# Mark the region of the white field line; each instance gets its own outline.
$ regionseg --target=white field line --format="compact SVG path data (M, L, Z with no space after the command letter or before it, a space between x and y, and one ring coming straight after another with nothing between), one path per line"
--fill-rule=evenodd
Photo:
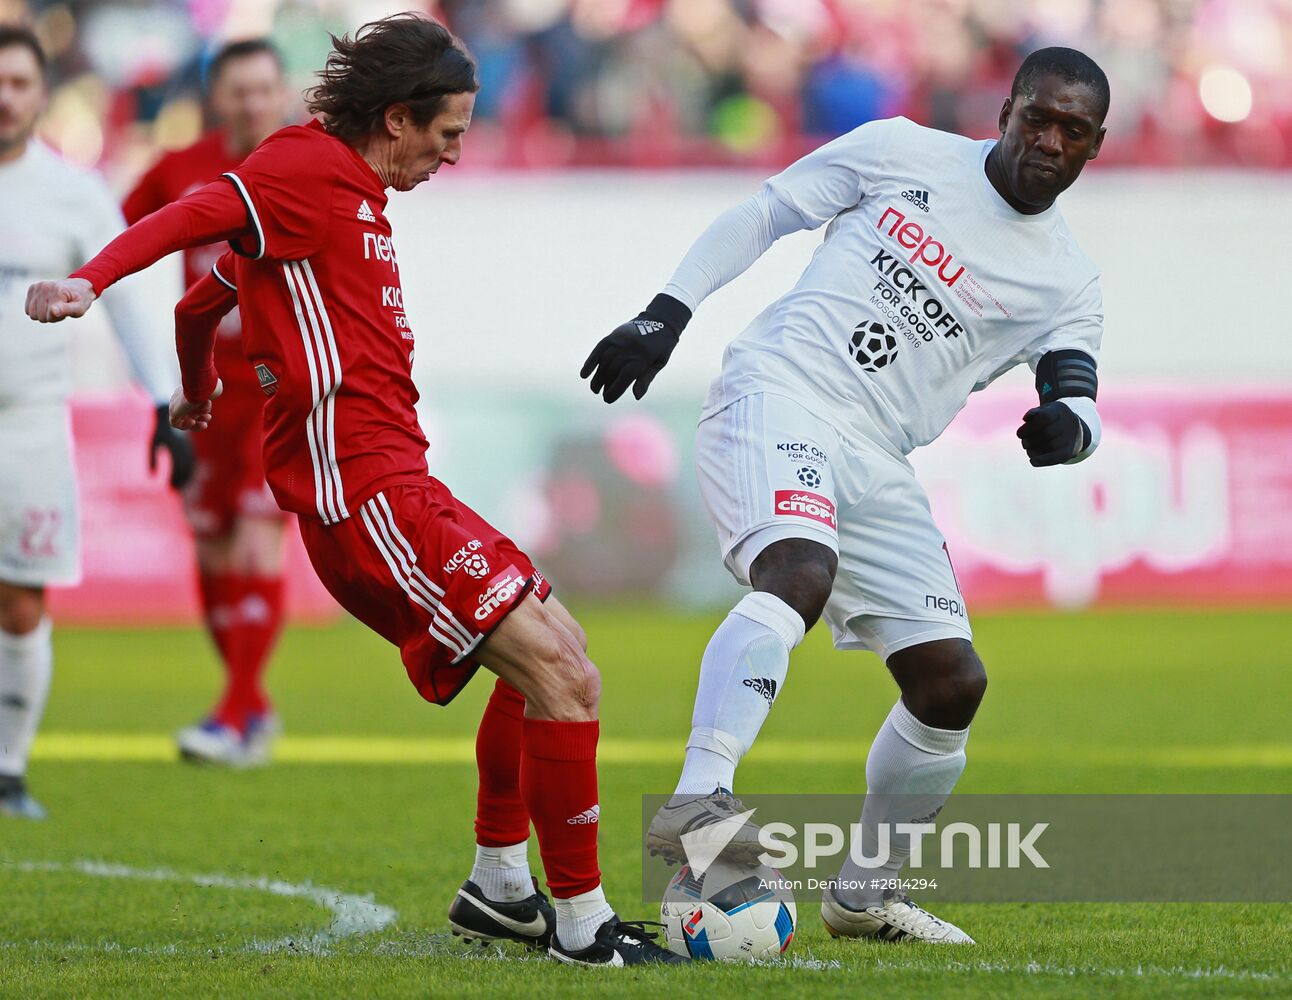
M68 865L56 862L14 862L4 867L30 872L76 871L95 876L186 882L205 887L260 890L278 895L310 899L330 909L335 914L329 928L303 939L285 938L275 941L250 943L245 950L262 952L293 951L327 955L329 944L343 937L355 937L385 929L396 919L396 911L371 900L308 883L298 884L264 878L238 878L218 874L186 875L163 869L135 869L127 866L84 860ZM985 974L1071 978L1092 976L1105 978L1287 982L1289 975L1231 968L1139 965L1123 968L1091 965L1073 966L1037 962L963 961L904 963L881 958L865 962L864 968L848 970L851 977L863 972ZM377 956L426 960L447 954L464 959L481 961L544 962L544 956L534 952L516 953L495 944L466 948L448 935L408 932L395 938L373 942L362 950ZM176 943L127 948L115 942L56 942L29 940L0 942L0 950L39 947L64 951L176 954L182 950ZM759 965L805 972L838 972L846 969L842 960L817 958L809 949L801 953L772 958ZM933 959L945 951L919 951L920 958Z
M21 861L5 864L1 869L29 872L71 872L97 877L184 883L206 888L259 891L278 896L307 899L330 911L333 917L327 928L310 934L269 941L252 941L246 946L249 951L268 952L284 950L325 954L329 945L341 939L382 931L396 920L397 913L393 908L376 903L373 899L310 883L295 883L264 877L243 877L214 873L182 873L164 868L145 869L107 862L82 859L67 864L47 861Z
M422 737L287 735L275 744L275 762L287 764L465 764L475 762L474 737ZM1195 746L1047 745L1047 752L1067 761L1124 767L1129 759L1138 765L1185 769L1292 769L1292 742ZM177 753L171 733L156 733L49 731L38 734L31 757L45 761L118 761L151 762L175 760ZM815 762L863 763L869 748L868 741L772 739L760 741L751 752L750 759L784 763ZM682 760L684 739L630 739L607 737L601 739L597 755L602 763L676 764ZM1011 764L1035 762L1035 743L981 740L970 742L967 751L974 762Z

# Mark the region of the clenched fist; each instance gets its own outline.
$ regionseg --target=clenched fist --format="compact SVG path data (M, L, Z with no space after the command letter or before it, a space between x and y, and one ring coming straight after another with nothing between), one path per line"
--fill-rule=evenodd
M30 318L42 323L58 322L64 319L83 316L97 297L93 287L88 280L81 278L68 278L60 280L36 282L29 287L26 298L25 311Z

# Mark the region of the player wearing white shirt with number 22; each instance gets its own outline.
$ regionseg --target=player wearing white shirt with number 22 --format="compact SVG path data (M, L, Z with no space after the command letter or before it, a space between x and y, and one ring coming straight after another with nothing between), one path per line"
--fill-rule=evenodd
M39 327L24 315L24 298L31 282L66 275L125 227L119 209L100 177L69 165L31 136L46 97L43 54L33 34L20 27L0 27L0 254L0 815L39 818L44 812L25 790L26 759L44 708L52 671L50 624L45 614L44 587L77 582L79 575L76 493L67 407L71 383L68 329ZM136 377L158 408L150 455L163 446L172 453L172 485L180 486L192 464L188 443L168 426L167 403L175 377L167 310L155 310L140 291L125 285L105 297L115 329Z
M730 572L753 589L719 627L704 654L686 758L674 799L656 815L648 834L650 849L682 861L682 836L740 811L731 793L736 765L752 744L786 679L790 652L822 615L840 649L871 649L884 659L902 693L870 748L861 828L866 857L873 857L881 823L893 834L887 862L862 867L849 860L821 903L827 929L836 936L971 943L969 935L913 904L897 886L911 843L893 824L932 821L965 767L965 740L987 685L948 552L905 455L939 436L971 394L1021 363L1034 370L1041 404L1025 413L1018 435L1034 467L1081 461L1098 445L1096 359L1103 323L1098 271L1077 246L1054 202L1100 149L1108 103L1107 77L1087 56L1055 47L1026 58L1000 113L1001 140L976 141L895 119L868 123L810 154L767 182L756 196L719 217L692 247L661 296L598 344L582 371L610 403L631 385L640 399L702 299L743 271L781 235L828 224L825 237L795 287L762 312L729 347L705 404L696 442L697 473ZM746 826L727 850L749 858L761 853L755 828Z

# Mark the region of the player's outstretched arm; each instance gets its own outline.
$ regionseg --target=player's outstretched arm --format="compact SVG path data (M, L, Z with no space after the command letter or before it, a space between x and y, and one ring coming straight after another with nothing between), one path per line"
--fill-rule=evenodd
M187 248L226 240L254 232L254 228L248 220L246 206L228 182L220 179L150 215L121 233L88 263L61 281L35 283L28 290L26 310L30 317L41 322L56 322L65 318L83 315L102 292L121 278L145 268L171 253Z
M86 313L97 297L94 287L87 279L76 277L57 280L36 282L29 287L26 298L25 311L31 319L45 323L58 322L64 319L80 317Z
M612 404L632 385L635 398L642 399L656 375L667 362L693 312L706 297L741 274L780 237L809 226L797 211L765 187L756 195L719 216L695 242L664 289L639 315L619 326L597 344L585 362L580 377L591 378L590 389Z

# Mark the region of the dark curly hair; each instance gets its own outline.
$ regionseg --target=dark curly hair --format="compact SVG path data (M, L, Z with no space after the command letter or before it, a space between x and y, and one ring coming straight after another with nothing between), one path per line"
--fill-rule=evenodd
M1055 75L1068 84L1084 84L1094 92L1101 120L1106 117L1110 102L1110 91L1109 82L1103 70L1088 56L1080 51L1064 47L1049 47L1035 51L1028 55L1018 69L1011 88L1011 98L1016 100L1020 95L1030 95L1034 93L1036 79L1046 75Z
M347 141L358 140L379 128L389 105L403 103L409 107L415 125L424 126L434 118L450 95L478 91L475 61L461 42L438 22L414 13L402 13L365 24L352 36L332 37L333 49L319 75L320 82L306 93L309 113L321 115L327 131Z

